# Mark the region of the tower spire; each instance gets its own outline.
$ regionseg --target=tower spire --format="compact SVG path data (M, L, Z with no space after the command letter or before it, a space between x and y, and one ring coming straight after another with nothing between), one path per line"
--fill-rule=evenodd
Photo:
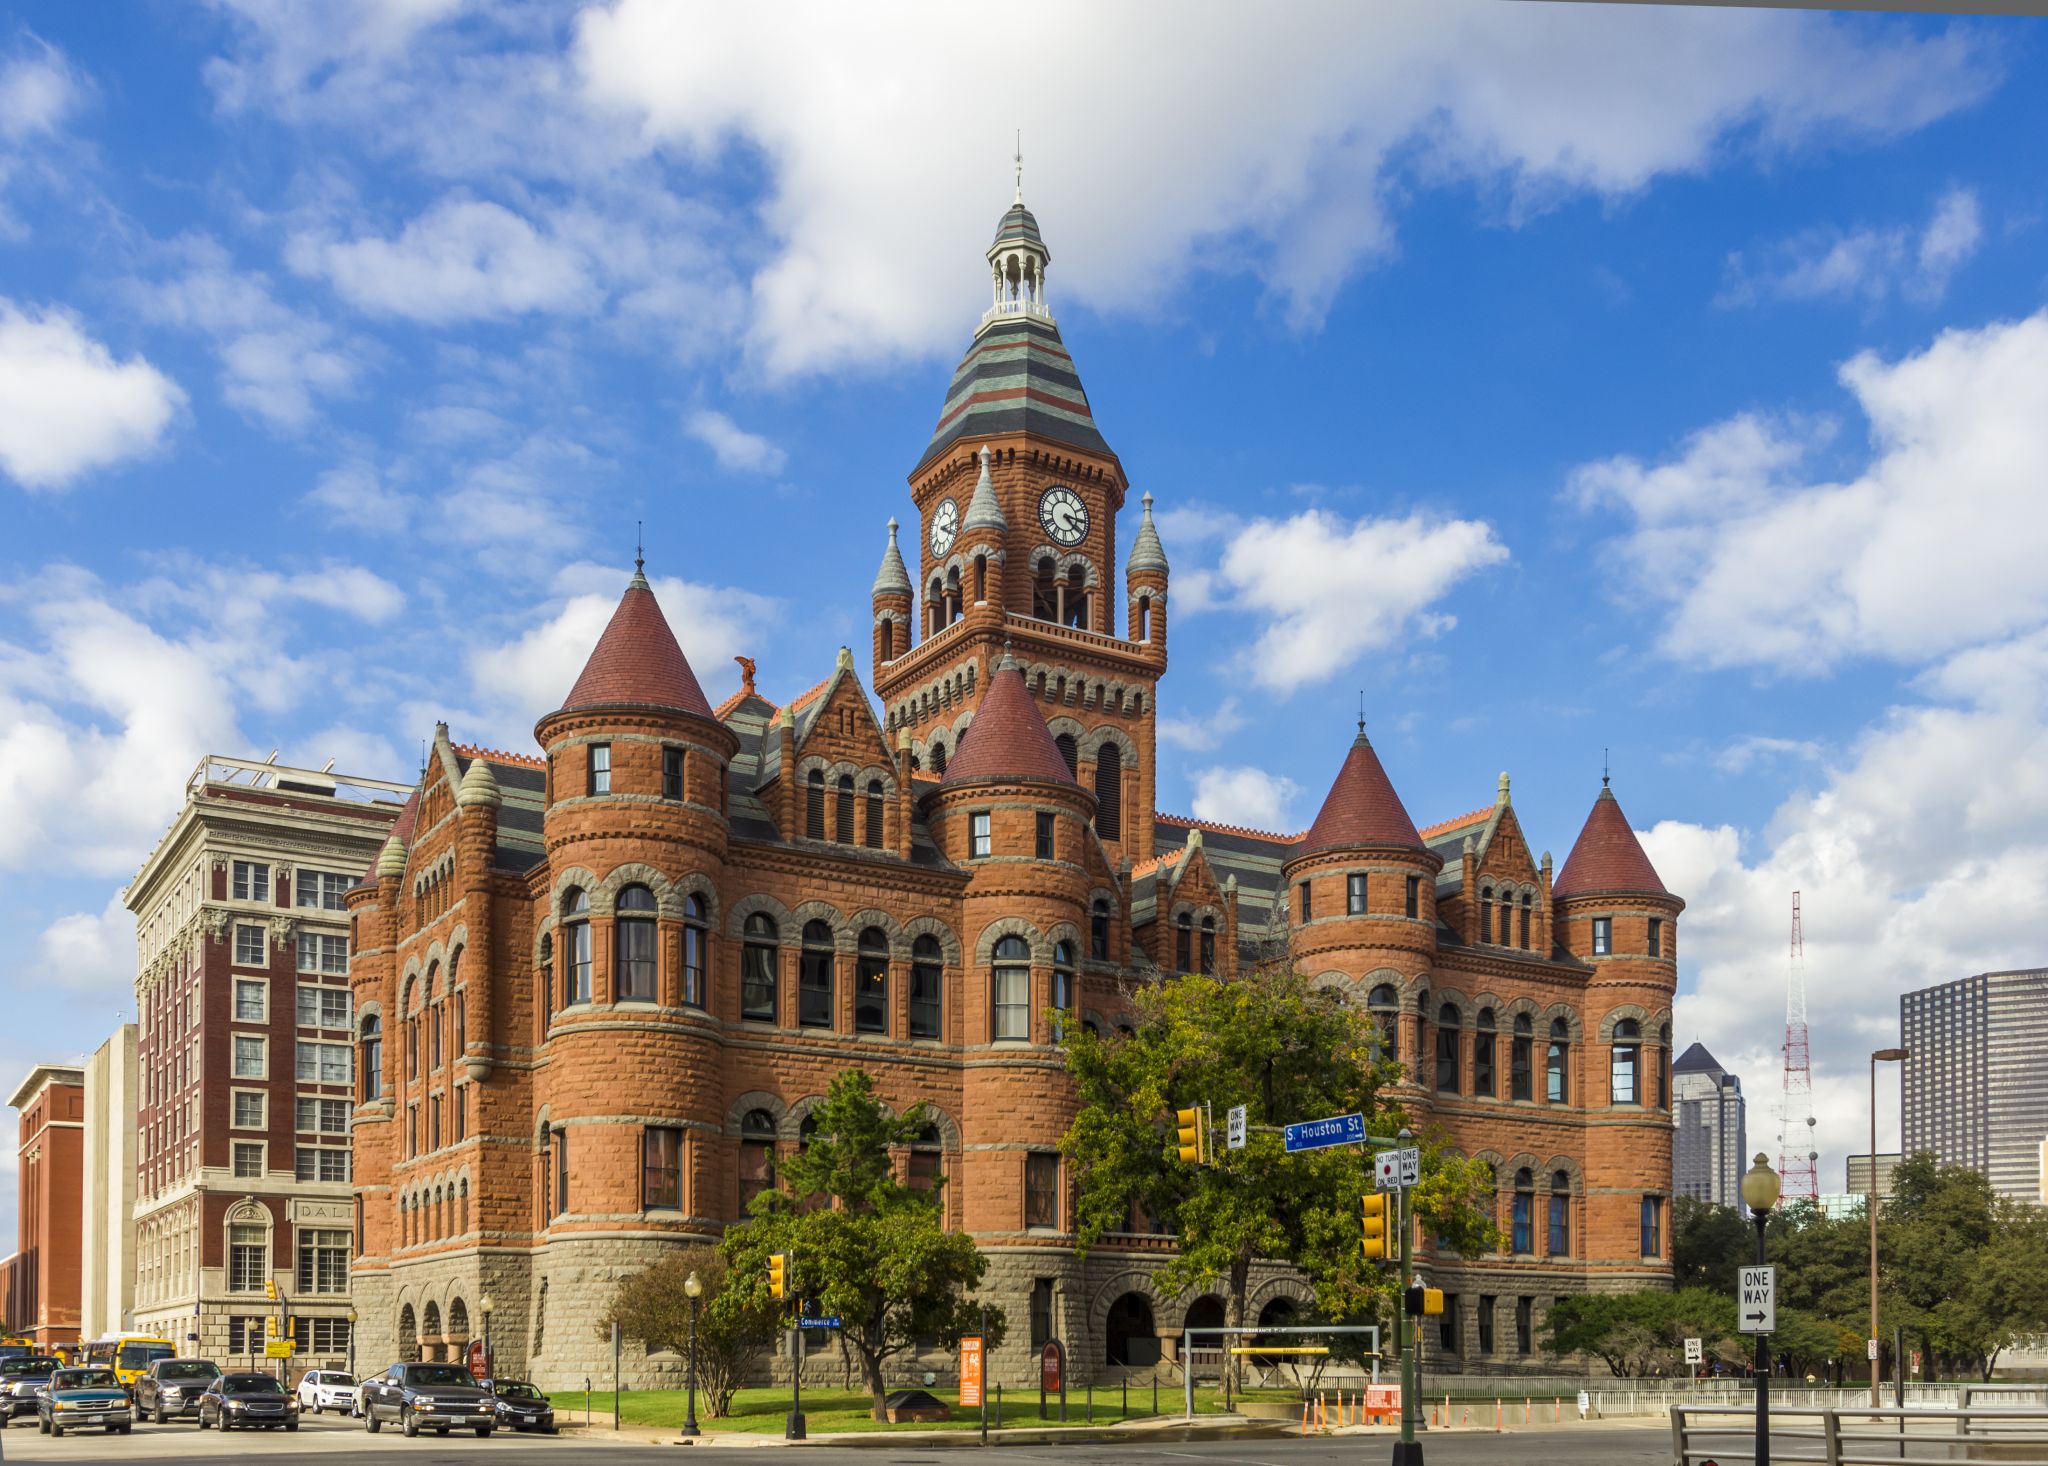
M1022 186L1021 127L1016 133L1016 147L1013 159L1015 166L1015 189L1014 204L1019 206L1023 205Z

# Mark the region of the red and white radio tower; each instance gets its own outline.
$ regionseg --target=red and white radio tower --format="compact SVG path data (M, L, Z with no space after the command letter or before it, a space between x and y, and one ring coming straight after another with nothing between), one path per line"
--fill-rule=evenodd
M1809 1199L1818 1197L1817 1163L1806 998L1803 965L1803 941L1800 892L1795 891L1792 896L1788 982L1779 1155L1783 1197L1790 1199Z

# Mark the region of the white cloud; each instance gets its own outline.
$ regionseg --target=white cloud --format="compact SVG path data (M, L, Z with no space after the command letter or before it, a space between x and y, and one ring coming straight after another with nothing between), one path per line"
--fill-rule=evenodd
M136 922L117 892L99 912L75 912L56 919L40 934L37 944L37 960L34 970L39 978L75 990L99 990L127 996L136 976Z
M1793 674L1823 671L1847 657L1872 656L1913 663L2037 626L2048 616L2048 517L2041 514L2040 464L2048 463L2048 311L2021 320L1944 333L1922 352L1890 363L1866 352L1844 364L1839 376L1870 423L1871 455L1854 477L1831 483L1812 470L1825 434L1747 414L1696 433L1671 460L1650 467L1628 456L1586 465L1572 474L1569 492L1584 508L1619 506L1636 521L1610 548L1634 598L1668 611L1660 642L1666 655L1711 667L1758 665Z
M582 254L543 234L520 215L492 202L450 196L407 224L396 239L369 236L343 241L308 232L294 238L287 254L295 270L328 279L343 297L368 312L439 324L584 308L594 301L595 289Z
M1801 740L1765 735L1748 735L1735 740L1714 756L1715 767L1725 773L1743 773L1758 764L1787 759L1813 762L1823 756L1822 746L1815 740Z
M1228 696L1212 707L1192 707L1184 714L1162 718L1158 721L1157 732L1160 738L1178 747L1192 751L1207 751L1215 749L1227 738L1247 725L1249 720L1236 696Z
M719 466L727 471L771 475L781 472L786 462L786 452L769 438L742 429L725 413L710 408L691 412L684 423L686 432L711 450Z
M64 489L81 474L154 450L185 398L179 387L140 355L119 362L72 314L59 308L24 308L0 297L0 468L27 489Z
M0 140L13 143L33 136L55 134L82 102L87 87L62 52L42 42L34 41L0 63Z
M1793 300L1840 299L1879 302L1895 294L1923 304L1937 302L1945 293L1951 277L1975 252L1983 233L1979 202L1973 190L1952 188L1938 200L1931 218L1918 230L1905 226L1808 231L1767 249L1756 263L1739 252L1729 256L1721 299L1723 304L1748 304L1764 299Z
M1193 813L1197 819L1287 834L1294 830L1291 806L1302 790L1293 779L1250 766L1215 766L1194 771Z
M389 486L373 466L356 460L324 472L304 498L334 523L371 533L393 534L407 526L416 506L409 496Z

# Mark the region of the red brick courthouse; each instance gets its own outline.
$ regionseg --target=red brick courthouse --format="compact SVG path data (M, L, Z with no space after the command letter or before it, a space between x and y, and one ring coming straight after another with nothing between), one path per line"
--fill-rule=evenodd
M930 1104L937 1120L900 1162L913 1179L943 1171L947 1221L974 1234L992 1260L987 1287L1013 1322L1000 1373L1024 1375L1033 1340L1056 1333L1089 1371L1173 1355L1185 1325L1221 1320L1220 1299L1163 1294L1150 1280L1173 1238L1134 1231L1078 1260L1058 1140L1072 1114L1047 1009L1107 1032L1122 1020L1133 983L1285 959L1379 1015L1409 1066L1411 1110L1493 1165L1506 1250L1479 1263L1423 1256L1455 1306L1428 1341L1436 1366L1531 1363L1545 1308L1562 1293L1643 1286L1668 1276L1670 1009L1678 912L1606 789L1556 875L1519 825L1505 774L1486 808L1418 831L1365 735L1329 751L1338 772L1313 826L1298 838L1215 826L1155 811L1158 682L1168 663L1169 567L1146 500L1126 564L1115 564L1126 470L1103 439L1044 297L1049 252L1020 201L988 250L993 297L909 480L919 569L906 566L893 519L873 594L872 687L847 652L811 690L776 703L752 685L712 708L640 574L528 756L465 748L438 727L423 781L349 905L358 1034L355 1292L362 1366L452 1354L483 1331L485 1297L500 1367L554 1386L608 1372L609 1348L592 1326L616 1281L677 1241L716 1238L805 1133L807 1112L841 1069L864 1068L893 1105ZM1269 1322L1306 1295L1282 1267L1255 1277L1254 1305ZM630 1355L635 1378L673 1368Z

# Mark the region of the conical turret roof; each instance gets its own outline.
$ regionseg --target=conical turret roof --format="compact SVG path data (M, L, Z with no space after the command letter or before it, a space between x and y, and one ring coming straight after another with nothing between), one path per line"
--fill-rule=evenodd
M1325 849L1395 846L1425 850L1424 843L1361 727L1315 820L1292 853L1298 856Z
M641 569L637 569L610 621L560 710L567 711L604 707L641 707L689 713L712 719L712 711Z
M990 464L992 452L984 445L979 453L979 477L960 526L962 535L979 531L990 531L1000 535L1007 533L1008 526L993 487Z
M1553 884L1553 894L1560 897L1602 893L1643 893L1668 894L1611 790L1605 784Z
M1166 575L1169 568L1154 522L1152 513L1153 497L1149 491L1142 496L1143 512L1141 522L1126 569L1128 576L1147 571Z
M878 597L888 594L912 594L913 588L898 543L898 521L892 516L888 522L888 542L871 591L872 596Z
M990 680L989 686L940 782L943 788L986 779L1031 779L1073 785L1075 781L1018 669L1007 657Z

